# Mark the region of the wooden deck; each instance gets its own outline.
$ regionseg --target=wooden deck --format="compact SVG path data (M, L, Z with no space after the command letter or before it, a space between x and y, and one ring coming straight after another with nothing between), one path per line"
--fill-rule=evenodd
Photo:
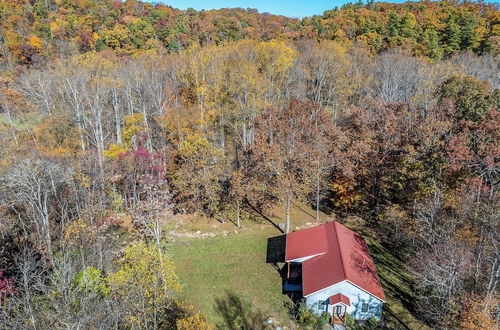
M331 318L331 324L337 325L335 324L341 324L341 325L345 324L345 314L343 317L341 316L336 315Z

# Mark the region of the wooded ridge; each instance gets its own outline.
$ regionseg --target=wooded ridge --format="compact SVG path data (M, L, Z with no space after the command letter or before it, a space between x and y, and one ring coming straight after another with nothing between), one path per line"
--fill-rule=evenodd
M500 272L499 197L500 13L496 3L446 1L351 4L300 20L245 9L183 10L135 1L81 0L0 0L0 283L0 328L14 329L69 328L212 329L216 326L234 329L266 329L266 314L252 311L218 324L185 297L168 244L178 238L177 229L207 222L211 229L230 224L231 230L246 230L245 239L263 236L251 235L274 222L271 215L279 207L283 231L293 231L299 221L293 212L294 205L304 206L318 224L325 221L325 214L341 222L359 218L356 229L369 236L369 242L400 268L392 274L416 296L405 300L404 312L433 328L493 329L499 325L498 283ZM295 305L286 326L315 329L321 321ZM238 246L227 247L220 236L216 242L229 257ZM376 268L388 270L383 258L374 258ZM371 327L401 328L385 321ZM210 236L194 231L193 239ZM186 263L182 273L196 266Z

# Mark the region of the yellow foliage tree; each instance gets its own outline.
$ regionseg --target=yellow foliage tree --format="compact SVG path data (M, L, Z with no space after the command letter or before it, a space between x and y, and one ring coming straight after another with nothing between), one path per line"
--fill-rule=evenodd
M486 301L477 296L468 297L463 297L464 304L464 308L460 316L460 321L459 328L462 329L476 330L491 329L498 329L498 325L492 316L490 306L495 304L486 304Z
M202 208L212 214L218 211L219 200L221 193L221 186L219 182L224 175L224 157L223 150L214 146L205 138L198 134L194 134L182 142L178 150L178 162L179 166L172 178L172 182L180 193L179 197L187 202L189 208Z
M137 114L128 115L123 118L124 124L124 128L122 134L122 139L124 146L128 149L132 147L136 139L140 134L145 132L146 128L144 121L144 116L140 113L135 113Z
M151 247L142 242L128 246L125 250L123 257L120 262L120 267L118 271L108 276L108 281L112 290L112 294L124 305L126 318L125 322L132 328L156 328L166 319L168 311L176 308L175 303L181 290L181 285L176 274L174 265L167 255L160 251L155 247Z
M29 37L28 44L37 49L38 52L41 53L43 49L43 47L42 40L38 37L34 35L32 35Z
M259 43L257 49L257 53L259 57L260 63L263 69L271 75L276 75L280 74L284 72L292 65L295 60L296 56L296 52L292 48L288 47L284 41L270 40L272 41L263 42Z
M132 46L131 41L130 32L128 28L122 24L117 23L113 28L109 29L102 29L100 36L103 40L106 45L111 48L119 52L130 53L132 52Z
M189 86L190 92L195 100L199 109L200 115L200 125L206 125L206 122L213 118L211 113L223 86L222 81L223 79L222 70L224 66L221 55L226 51L225 47L208 46L202 48L198 46L193 46L187 50L185 54L186 58L185 65L180 71L180 78Z
M81 219L77 219L79 220L74 221L68 225L64 234L63 241L65 245L77 246L82 244L86 239L89 233L89 226Z
M33 132L37 142L38 149L45 154L55 156L73 156L78 155L81 151L79 139L79 129L71 125L70 122L66 116L54 116L46 117L46 119L34 128Z
M116 144L111 144L106 151L105 149L104 151L104 155L109 158L114 159L118 159L119 155L123 154L128 150L124 147Z
M348 209L356 205L360 201L361 197L358 192L354 188L351 180L342 177L338 177L334 179L331 185L331 188L334 193L334 197L331 199L334 205L342 209Z
M259 67L261 72L267 80L266 82L267 86L266 99L269 104L273 103L277 99L280 92L280 87L283 80L286 76L287 71L293 64L296 58L296 52L282 41L272 40L271 41L258 43L257 50L256 48Z
M206 320L200 313L197 313L193 315L188 317L177 320L177 329L180 330L211 330L215 329L214 325Z
M146 126L144 122L144 118L143 114L136 114L128 115L124 117L124 127L122 133L122 137L123 145L111 144L108 149L103 152L106 157L113 159L117 159L120 155L133 148L135 143L138 136L145 132Z

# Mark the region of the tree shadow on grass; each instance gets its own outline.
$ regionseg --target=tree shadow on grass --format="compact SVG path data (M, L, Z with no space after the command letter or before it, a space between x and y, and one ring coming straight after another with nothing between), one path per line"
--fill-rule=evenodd
M250 201L246 200L246 203L250 208L252 210L258 215L260 216L272 225L278 230L282 233L284 233L283 229L277 224L267 216L260 210L249 202Z
M371 243L369 247L372 257L378 269L378 276L387 297L398 300L404 308L414 315L417 314L415 303L416 299L413 289L414 284L413 279L405 270L404 263L387 249L381 245ZM407 324L393 309L390 304L385 304L384 311L386 318L390 317L406 329L420 328L422 324Z
M259 310L254 308L251 304L244 301L234 293L227 291L224 297L215 299L215 309L217 314L221 317L222 321L217 324L217 329L253 330L254 329L259 330L267 328L266 325L267 316Z

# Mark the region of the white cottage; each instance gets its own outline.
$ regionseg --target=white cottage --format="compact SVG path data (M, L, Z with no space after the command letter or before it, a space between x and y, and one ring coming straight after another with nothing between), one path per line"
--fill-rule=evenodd
M294 290L301 289L307 305L319 314L326 311L332 315L332 323L343 323L347 313L357 319L381 318L382 305L385 301L385 297L366 243L362 237L336 221L332 221L322 225L311 228L289 233L286 238L285 260L288 264L287 277L285 283L285 290Z

